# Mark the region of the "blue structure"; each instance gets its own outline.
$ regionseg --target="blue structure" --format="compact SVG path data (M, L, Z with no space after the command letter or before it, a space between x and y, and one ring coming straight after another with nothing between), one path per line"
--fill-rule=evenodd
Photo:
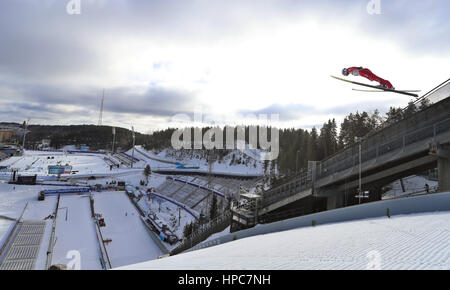
M91 191L91 188L89 187L82 187L78 188L61 189L51 190L45 190L43 191L44 195L48 196L52 196L60 194L74 194L87 193Z

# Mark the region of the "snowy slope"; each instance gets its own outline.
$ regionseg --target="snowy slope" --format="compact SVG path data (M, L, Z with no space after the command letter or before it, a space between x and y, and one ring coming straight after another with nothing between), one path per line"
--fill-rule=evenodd
M125 267L120 269L365 269L369 268L388 269L450 269L450 212L436 212L432 213L394 216L390 218L377 218L297 229L270 234L251 237L212 247L175 256Z
M99 154L85 154L79 153L69 154L61 152L26 151L23 156L14 156L0 162L0 166L7 166L11 169L15 169L19 171L19 174L28 175L49 176L48 171L48 166L53 165L68 165L72 166L72 172L77 174L70 174L71 177L76 177L80 175L98 174L102 174L106 175L111 174L118 174L132 172L132 169L120 168L113 168L111 171L109 164L104 159L107 155ZM9 180L9 175L8 177L4 177L4 179Z
M106 249L111 261L112 267L116 267L144 261L154 259L163 254L151 238L138 213L124 192L103 192L94 194L96 213L101 213L105 221L107 227L100 227L104 238L113 240L107 244Z
M158 152L147 151L140 146L136 146L135 156L141 159L145 159L152 169L163 168L176 168L176 161L187 166L198 166L202 170L208 170L209 166L205 157L201 154L205 153L200 151L198 152L194 151L189 153L168 148ZM243 174L262 174L264 162L259 159L259 150L253 149L247 149L246 154L238 150L234 150L224 157L222 161L215 161L213 164L213 171ZM148 158L139 153L140 151L153 158ZM131 154L131 149L126 153Z
M90 210L89 195L80 196L75 195L73 196L61 196L56 224L56 230L55 234L56 238L52 260L52 264L67 264L71 261L71 257L67 255L72 251L78 251L81 256L81 270L98 270L102 269L100 258L101 254L98 240L96 235L95 224L91 217Z

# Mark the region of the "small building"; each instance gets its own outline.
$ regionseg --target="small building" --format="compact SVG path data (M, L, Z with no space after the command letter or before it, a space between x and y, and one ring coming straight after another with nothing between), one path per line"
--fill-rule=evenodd
M51 165L49 166L48 167L48 174L60 175L63 174L70 174L72 170L72 166L68 165L63 166L57 165Z
M45 150L50 148L51 140L52 139L42 139L39 145L38 146L39 149L41 149Z
M13 137L14 137L15 133L15 131L14 130L4 129L0 129L0 143L10 142Z

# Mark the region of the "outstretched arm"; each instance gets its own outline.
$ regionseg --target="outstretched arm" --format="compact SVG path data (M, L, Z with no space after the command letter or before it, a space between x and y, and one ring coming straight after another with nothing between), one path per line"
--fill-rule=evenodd
M351 68L347 68L347 71L350 75L353 71L362 69L362 67L349 67Z

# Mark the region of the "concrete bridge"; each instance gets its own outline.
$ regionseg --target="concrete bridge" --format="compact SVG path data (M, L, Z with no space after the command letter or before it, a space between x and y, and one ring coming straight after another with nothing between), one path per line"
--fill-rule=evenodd
M382 187L396 180L437 167L439 174L439 191L450 191L450 81L438 90L424 96L436 102L427 108L407 118L378 130L367 136L359 143L345 149L319 162L315 162L308 174L298 176L262 194L261 198L245 206L233 209L233 219L232 230L254 226L257 221L268 222L286 218L283 214L290 213L296 216L357 204L362 201L356 197L360 181L362 192L368 192L368 197L363 199L362 202L381 200Z

